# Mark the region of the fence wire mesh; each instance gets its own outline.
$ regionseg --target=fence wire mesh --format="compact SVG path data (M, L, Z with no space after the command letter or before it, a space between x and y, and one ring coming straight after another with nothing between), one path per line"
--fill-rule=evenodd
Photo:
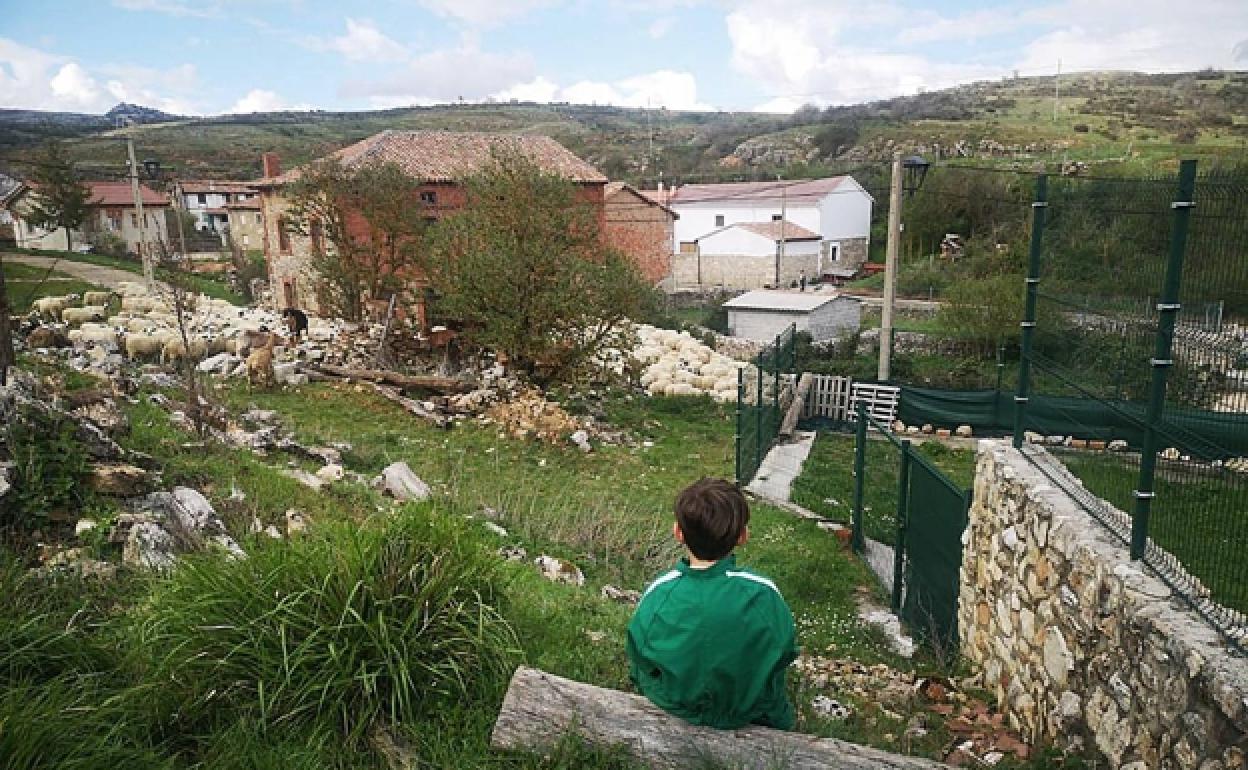
M1125 179L1062 177L1048 179L1045 215L1039 218L1039 267L1032 339L1023 345L1030 371L1019 395L1045 398L1046 415L1079 430L1063 436L1049 435L1045 418L1022 402L1022 427L1032 443L1044 443L1089 490L1113 506L1085 504L1089 511L1133 544L1133 552L1151 566L1236 645L1248 640L1248 463L1248 283L1248 194L1244 174L1194 176L1192 195L1181 189L1179 178ZM1130 515L1132 533L1122 534L1122 514Z
M776 441L784 414L792 400L794 388L794 371L796 364L796 328L791 325L759 353L749 366L738 370L738 394L735 441L735 472L737 484L747 485L757 473L767 453Z

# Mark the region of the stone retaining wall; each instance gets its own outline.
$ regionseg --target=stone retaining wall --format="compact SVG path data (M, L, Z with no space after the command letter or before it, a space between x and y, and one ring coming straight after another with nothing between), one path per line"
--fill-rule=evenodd
M1232 655L1217 633L1140 564L1130 561L1127 549L1007 442L981 441L973 502L964 542L959 605L959 629L963 652L983 673L986 688L995 692L1012 725L1031 740L1094 747L1117 769L1178 768L1185 770L1230 770L1248 767L1248 660ZM1057 465L1048 472L1066 473Z

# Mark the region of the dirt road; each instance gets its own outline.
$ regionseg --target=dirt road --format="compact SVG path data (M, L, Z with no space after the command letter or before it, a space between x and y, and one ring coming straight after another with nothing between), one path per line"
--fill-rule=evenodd
M115 288L123 282L142 282L142 276L128 271L55 257L47 257L4 252L3 261L46 269L51 268L56 271L105 288Z

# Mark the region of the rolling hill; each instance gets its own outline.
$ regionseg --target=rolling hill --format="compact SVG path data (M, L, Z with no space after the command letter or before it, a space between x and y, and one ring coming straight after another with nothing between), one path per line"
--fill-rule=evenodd
M863 161L887 158L895 148L920 151L934 159L1025 166L1066 160L1150 169L1170 166L1181 155L1232 164L1248 159L1248 72L1205 71L1175 74L1099 72L1062 76L1056 101L1054 77L1010 78L857 105L825 108L805 107L788 116L742 112L690 112L560 104L506 103L458 104L356 112L288 112L188 118L121 104L106 116L0 109L0 168L19 176L33 146L48 140L68 140L85 173L120 173L125 151L116 138L132 136L142 157L154 157L179 176L247 179L258 175L261 152L278 151L286 166L304 162L387 128L506 131L549 134L613 177L652 187L657 181L720 180L827 174Z

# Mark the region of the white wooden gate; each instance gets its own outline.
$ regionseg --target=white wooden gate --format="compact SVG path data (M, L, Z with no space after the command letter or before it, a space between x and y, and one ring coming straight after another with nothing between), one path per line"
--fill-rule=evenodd
M870 383L853 383L850 400L848 420L853 421L856 414L858 405L862 404L868 414L886 425L890 425L896 418L900 395L900 387Z
M814 381L806 399L802 418L825 417L835 421L844 421L850 418L849 414L852 378L832 375L814 375Z

